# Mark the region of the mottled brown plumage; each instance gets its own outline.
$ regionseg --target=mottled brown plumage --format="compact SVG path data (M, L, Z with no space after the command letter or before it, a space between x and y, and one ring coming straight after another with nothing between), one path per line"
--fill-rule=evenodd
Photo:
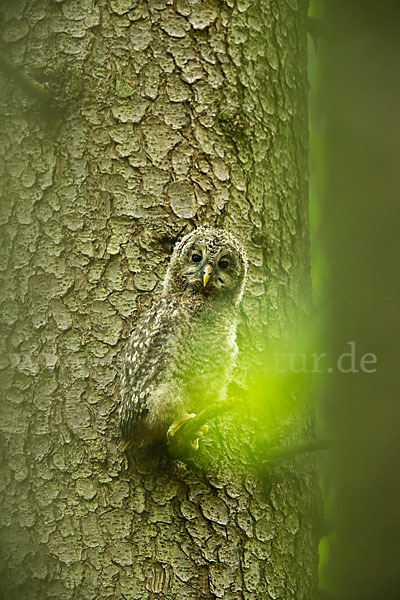
M188 414L196 413L206 406L224 399L237 352L235 339L239 307L245 286L247 263L245 252L234 236L224 230L202 227L187 235L175 246L164 281L163 292L160 300L149 309L134 329L127 346L121 383L120 427L124 439L137 442L141 446L164 441L170 426L184 419Z

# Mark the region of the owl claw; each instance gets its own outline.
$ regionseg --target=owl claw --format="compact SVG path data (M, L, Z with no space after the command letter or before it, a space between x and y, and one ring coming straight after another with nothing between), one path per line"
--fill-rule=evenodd
M168 444L172 443L174 437L183 425L185 425L188 421L197 415L193 413L189 414L179 421L173 423L169 428L167 432L167 442ZM202 437L208 433L209 429L208 425L202 425L199 429L194 435L192 440L188 443L192 450L197 451L199 450L199 441Z
M190 442L190 445L194 451L198 451L199 447L199 438L196 438Z
M194 413L193 413L186 415L184 418L179 421L172 423L167 432L167 441L171 440L181 427L188 421L192 418L193 418L197 415Z
M195 435L197 437L190 442L190 446L191 446L193 450L198 451L200 438L201 438L206 434L207 434L209 430L209 426L205 425L204 425L199 428Z

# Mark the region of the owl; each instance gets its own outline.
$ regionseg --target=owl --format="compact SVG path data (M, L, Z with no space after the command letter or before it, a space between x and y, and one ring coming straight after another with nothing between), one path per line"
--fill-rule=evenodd
M236 238L225 230L201 227L183 237L174 248L164 280L161 298L146 312L133 331L127 345L121 381L121 401L119 413L120 430L124 439L144 447L166 442L169 435L173 435L180 425L209 405L219 402L225 398L237 354L236 333L240 304L245 288L247 269L247 258L244 250Z

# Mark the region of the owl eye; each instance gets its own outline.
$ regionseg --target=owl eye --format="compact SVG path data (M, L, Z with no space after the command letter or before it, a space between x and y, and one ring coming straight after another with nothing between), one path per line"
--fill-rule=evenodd
M202 256L200 254L194 253L191 258L192 258L192 262L197 263L201 261L202 260Z
M219 261L218 266L222 269L224 270L225 269L229 266L229 262L227 260L223 259Z

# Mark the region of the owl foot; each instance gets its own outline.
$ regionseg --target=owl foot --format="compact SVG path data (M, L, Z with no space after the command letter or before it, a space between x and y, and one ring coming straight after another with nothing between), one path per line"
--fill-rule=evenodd
M197 416L197 415L193 413L189 414L179 421L172 424L169 428L167 432L167 442L170 447L174 444L181 448L181 452L186 444L191 447L192 450L197 451L199 448L199 440L209 431L209 427L207 425L203 425L196 431L189 436L193 439L185 439L184 434L182 440L176 439L180 436L175 437L179 430L191 420Z
M188 414L180 420L173 423L172 423L167 432L167 440L170 441L184 424L185 424L191 419L197 416L196 415L195 413L190 413L192 414Z
M193 439L190 443L191 448L196 451L199 449L199 442L200 438L204 436L209 431L209 427L207 425L203 425L195 434L195 439Z

